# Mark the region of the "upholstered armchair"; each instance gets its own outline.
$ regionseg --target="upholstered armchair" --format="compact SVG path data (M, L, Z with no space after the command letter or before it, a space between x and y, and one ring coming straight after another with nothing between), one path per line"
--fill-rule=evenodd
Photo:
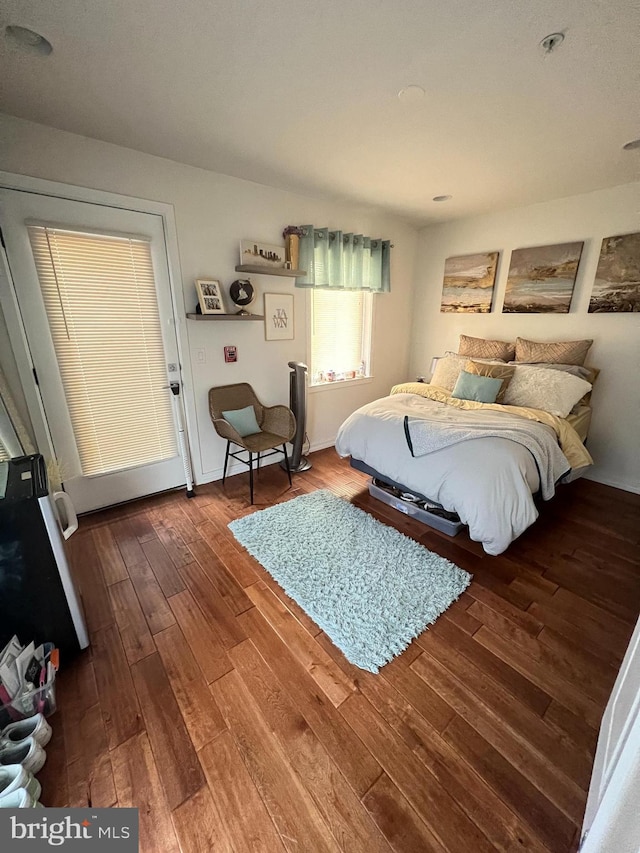
M290 409L285 405L264 406L257 397L252 387L247 382L214 387L209 390L209 410L213 425L217 433L227 441L223 473L223 485L225 481L230 456L247 465L250 473L250 491L251 505L254 501L253 461L255 455L259 469L261 459L276 453L283 453L285 466L291 487L292 483L286 444L293 437L296 427L295 417ZM259 431L243 435L223 416L223 412L236 412L252 405ZM249 456L248 461L238 455L244 450ZM230 449L231 444L238 446L242 450L234 452Z

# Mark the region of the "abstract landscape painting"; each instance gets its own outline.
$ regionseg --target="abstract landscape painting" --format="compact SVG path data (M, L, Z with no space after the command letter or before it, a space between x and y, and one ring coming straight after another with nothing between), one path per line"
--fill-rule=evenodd
M490 313L499 252L492 252L447 258L445 263L441 312L476 313Z
M589 306L589 313L622 312L640 312L640 232L631 234L609 237L603 240L593 289Z
M512 254L504 302L503 313L567 313L569 309L579 262L584 242L575 242L514 250Z

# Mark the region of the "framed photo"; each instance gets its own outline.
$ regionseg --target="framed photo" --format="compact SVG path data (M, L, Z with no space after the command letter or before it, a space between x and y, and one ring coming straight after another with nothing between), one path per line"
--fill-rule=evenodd
M216 280L196 280L196 287L200 308L202 314L222 314L226 313L221 290L220 282Z
M289 340L294 338L294 298L292 294L272 293L264 293L265 340Z
M245 265L262 266L273 269L281 269L285 268L285 249L284 245L273 245L261 243L251 240L240 240L240 264Z

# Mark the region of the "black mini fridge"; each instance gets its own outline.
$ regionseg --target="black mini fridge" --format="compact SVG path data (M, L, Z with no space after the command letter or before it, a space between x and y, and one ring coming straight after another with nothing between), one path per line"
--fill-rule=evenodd
M49 493L45 463L41 455L35 454L0 462L0 649L16 634L22 643L53 642L60 650L62 662L66 662L89 644L88 635L79 597L72 578L64 547L64 537L78 525L69 526L62 532L56 501ZM75 515L67 500L68 512L75 522Z

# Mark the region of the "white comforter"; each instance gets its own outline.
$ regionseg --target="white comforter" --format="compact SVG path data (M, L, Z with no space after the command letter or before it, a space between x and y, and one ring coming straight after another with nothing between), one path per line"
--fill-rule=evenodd
M447 420L455 419L457 411L441 403L412 394L399 393L367 404L351 415L341 426L336 441L336 450L342 456L349 456L362 461L383 475L441 504L447 510L457 512L461 520L468 525L471 538L482 543L484 550L491 555L499 554L538 518L538 513L532 497L540 488L540 479L534 458L526 448L512 441L496 437L478 438L458 443L416 458L411 455L404 433L404 416L414 417L443 408L447 409ZM514 419L521 428L524 420L516 415L501 413L497 416L508 426ZM556 442L555 432L549 427L534 422L532 428L546 430Z

